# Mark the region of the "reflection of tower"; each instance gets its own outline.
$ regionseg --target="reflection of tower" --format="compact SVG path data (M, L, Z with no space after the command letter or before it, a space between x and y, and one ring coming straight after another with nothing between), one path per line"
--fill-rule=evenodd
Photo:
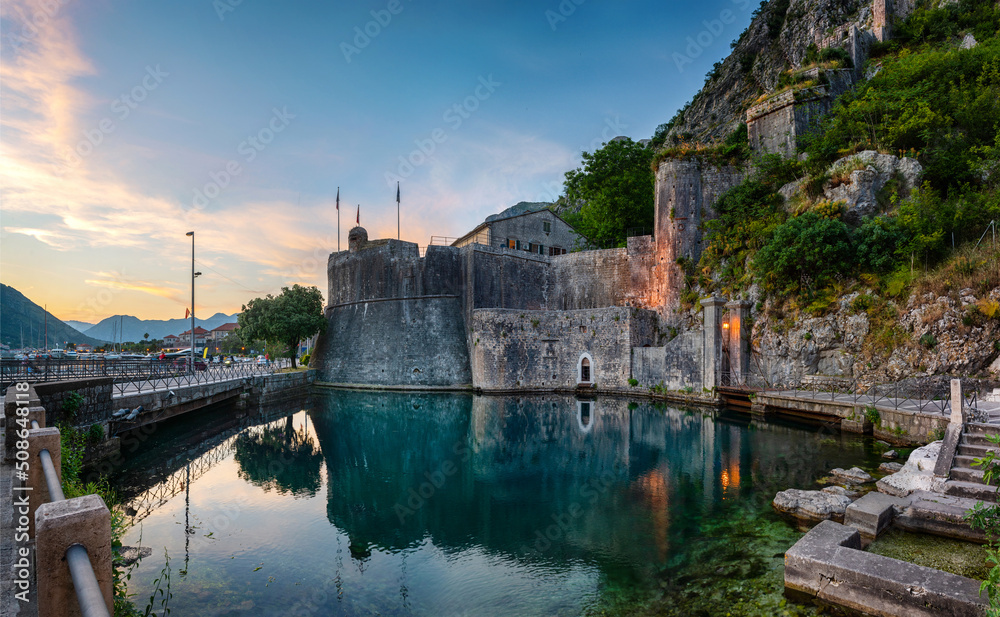
M706 421L701 423L702 431L703 477L703 492L705 501L710 502L714 500L715 475L715 428L716 426L714 421Z

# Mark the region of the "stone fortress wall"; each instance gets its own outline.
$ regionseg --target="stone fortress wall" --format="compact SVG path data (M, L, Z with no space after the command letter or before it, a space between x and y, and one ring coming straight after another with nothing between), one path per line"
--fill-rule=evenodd
M361 227L350 231L350 250L331 254L328 264L328 331L318 342L314 356L320 382L383 387L474 388L490 391L574 389L580 382L582 357L589 359L593 386L603 390L627 390L631 379L643 388L656 385L688 391L714 387L726 371L747 372L749 360L748 306L718 298L703 299L703 323L669 340L665 333L679 323L680 296L686 284L682 262L696 263L701 255L705 222L714 218L717 199L746 178L750 169L717 166L695 157L661 161L656 172L654 235L629 239L628 247L551 256L476 243L460 247L430 246L422 259L416 244L394 240L369 240ZM755 148L793 154L796 141L828 109L831 100L853 85L871 42L891 26L892 18L912 11L910 0L899 0L895 11L890 0L877 0L865 19L864 30L854 22L833 32L811 33L821 47L843 46L854 59L854 69L813 74L821 88L771 98L748 113L750 139Z

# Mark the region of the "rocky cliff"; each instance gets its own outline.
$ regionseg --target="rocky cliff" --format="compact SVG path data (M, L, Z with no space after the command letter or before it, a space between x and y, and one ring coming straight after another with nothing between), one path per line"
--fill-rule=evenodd
M762 96L775 90L783 72L803 65L811 49L839 48L845 50L851 58L856 71L860 71L867 57L868 47L877 38L875 33L885 21L877 18L872 2L861 0L771 0L757 10L750 26L734 43L732 52L709 73L705 86L670 122L664 135L667 145L684 141L707 142L720 140L745 120L747 110ZM898 2L895 14L907 14L913 9L905 2Z

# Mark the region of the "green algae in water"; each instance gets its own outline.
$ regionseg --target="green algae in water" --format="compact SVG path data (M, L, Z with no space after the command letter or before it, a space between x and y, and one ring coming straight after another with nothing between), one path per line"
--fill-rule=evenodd
M871 543L867 550L876 554L978 580L982 580L987 576L989 568L986 563L987 552L984 546L968 542L941 537L910 533L899 530L894 530Z

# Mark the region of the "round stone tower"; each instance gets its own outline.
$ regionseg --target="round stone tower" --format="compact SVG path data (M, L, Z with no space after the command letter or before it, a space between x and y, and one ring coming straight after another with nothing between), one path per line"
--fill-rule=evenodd
M363 246L368 242L368 236L367 231L362 227L358 226L351 229L348 236L349 252L354 253L360 251Z

